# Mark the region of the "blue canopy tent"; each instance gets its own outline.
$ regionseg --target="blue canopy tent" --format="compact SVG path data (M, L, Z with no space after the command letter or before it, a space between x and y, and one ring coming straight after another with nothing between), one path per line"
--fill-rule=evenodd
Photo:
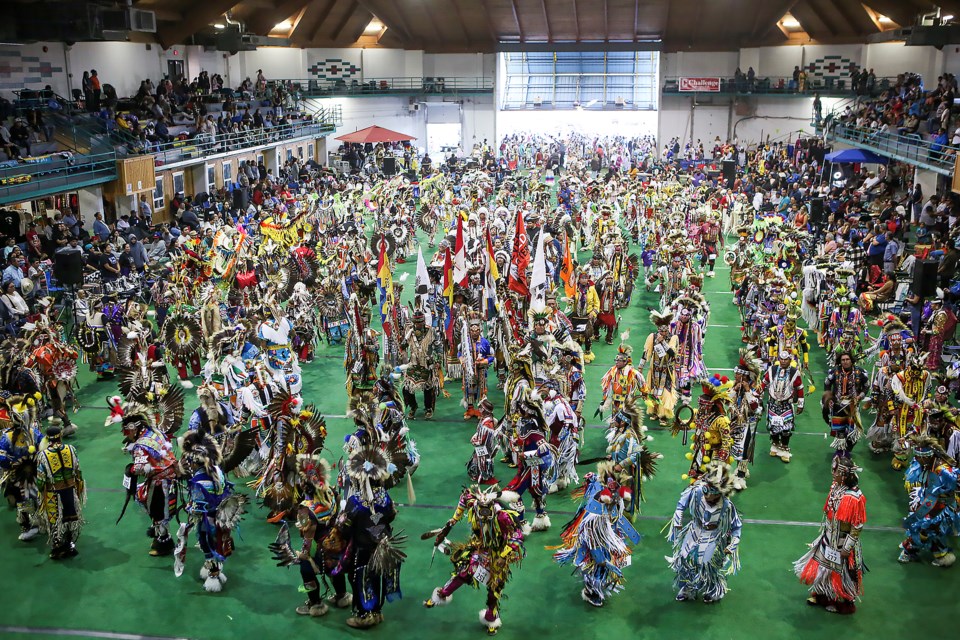
M851 148L833 152L824 156L825 160L835 164L853 163L864 164L888 164L888 159L867 150Z

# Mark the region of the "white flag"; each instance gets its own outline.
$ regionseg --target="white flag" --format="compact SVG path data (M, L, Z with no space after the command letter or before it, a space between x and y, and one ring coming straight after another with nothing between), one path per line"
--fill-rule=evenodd
M531 281L531 308L538 312L545 308L545 299L547 291L547 278L545 257L543 241L544 231L541 227L537 237L537 243L532 272Z
M420 307L423 311L425 315L425 320L427 327L432 326L432 310L429 303L429 293L431 288L431 284L428 271L422 253L422 249L418 246L418 255L416 271L415 288L415 294L420 303Z

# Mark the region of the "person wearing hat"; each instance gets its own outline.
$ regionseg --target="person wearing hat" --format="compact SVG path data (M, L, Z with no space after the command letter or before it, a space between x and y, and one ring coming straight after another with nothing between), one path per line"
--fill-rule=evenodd
M480 416L476 432L471 438L471 443L474 448L474 452L467 466L468 475L472 481L480 485L494 485L499 483L495 475L494 462L497 447L497 425L493 414L494 405L485 395L478 404Z
M932 311L921 332L921 344L925 344L927 353L926 368L931 371L939 371L943 364L942 355L946 337L953 334L957 325L957 318L952 308L946 307L943 302L946 294L945 289L937 288L935 297L930 300Z
M488 339L482 336L481 330L482 324L479 318L471 318L468 322L468 338L460 343L458 356L463 369L463 399L462 404L465 408L464 419L479 418L481 414L476 408L476 404L482 398L486 396L488 367L493 361L493 351Z
M740 566L738 550L742 531L742 520L729 495L733 489L730 467L723 460L713 460L707 464L701 477L683 491L675 509L667 539L673 546L673 554L665 558L676 575L673 585L677 591L676 600L681 602L701 597L705 604L719 602L727 593L727 576L737 573ZM689 514L689 520L684 524L684 514Z
M794 428L794 408L799 413L803 413L804 403L804 387L800 368L795 364L793 354L786 350L781 350L775 363L765 373L761 386L761 392L766 391L769 399L767 406L767 425L771 440L770 457L778 457L785 463L789 463L792 457L789 444Z
M862 554L861 533L867 521L865 497L859 487L858 469L850 458L834 458L832 465L833 482L829 490L824 510L825 515L817 537L809 545L810 549L794 563L794 570L801 583L809 587L808 605L825 607L828 612L843 614L853 614L856 610L856 602L863 593L862 582L865 568Z
M77 555L76 543L84 523L82 511L86 498L85 486L76 449L62 441L63 432L60 426L50 426L46 432L48 446L36 455L38 503L39 507L39 523L47 533L51 550L49 555L50 559L60 559Z

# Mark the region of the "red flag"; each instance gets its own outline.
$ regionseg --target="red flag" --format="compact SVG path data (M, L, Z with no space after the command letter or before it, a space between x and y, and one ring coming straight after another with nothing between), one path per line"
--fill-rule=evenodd
M457 215L457 228L455 244L455 249L453 261L453 274L454 282L462 286L467 286L469 277L466 265L465 243L464 242L462 225L463 221L463 216Z
M569 237L565 239L562 267L560 273L561 280L564 284L564 289L566 297L573 297L575 290L575 283L573 277L574 270L570 248L570 244Z
M508 279L508 289L514 291L522 296L529 296L530 292L527 277L527 269L531 259L528 239L524 224L522 212L518 210L515 235Z

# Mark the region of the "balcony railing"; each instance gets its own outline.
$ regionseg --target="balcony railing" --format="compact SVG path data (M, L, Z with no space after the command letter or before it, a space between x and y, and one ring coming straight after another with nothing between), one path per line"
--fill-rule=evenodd
M312 98L346 96L368 97L388 95L408 95L431 94L441 95L493 93L494 81L492 77L385 77L375 78L330 81L317 79L281 79L270 82L274 85L282 85L292 93L299 94L299 98Z
M301 138L326 135L335 130L336 125L331 122L320 122L312 120L284 125L210 136L199 134L189 139L172 141L160 144L141 142L142 148L133 151L154 155L156 166L160 166L192 160Z
M116 178L116 154L112 152L89 155L73 155L69 153L55 153L18 161L9 161L0 163L0 204L4 205L111 181Z
M953 175L957 154L960 148L948 144L942 145L914 134L887 133L879 130L846 125L838 123L827 128L826 137L875 152L886 157L918 166L948 176Z
M663 93L681 95L699 93L708 93L725 95L744 94L776 95L798 97L812 97L816 93L823 97L841 97L855 95L850 79L814 78L808 77L801 92L799 85L793 81L793 77L756 77L752 83L745 78L738 80L733 77L719 77L719 91L680 91L680 77L665 77L662 89ZM895 84L896 78L885 78L876 78L871 91L861 92L866 96L877 96Z

